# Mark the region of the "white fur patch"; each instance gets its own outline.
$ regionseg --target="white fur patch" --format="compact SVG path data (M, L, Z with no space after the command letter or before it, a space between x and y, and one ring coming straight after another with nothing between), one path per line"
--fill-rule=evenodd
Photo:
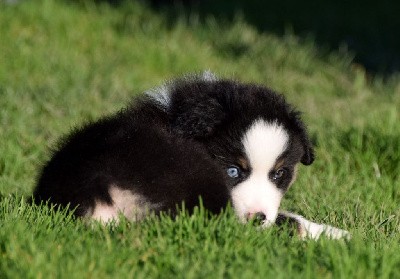
M202 73L201 78L202 80L207 81L213 82L218 80L217 76L209 70L207 70Z
M236 213L241 221L245 222L247 216L259 212L266 214L266 220L263 226L267 226L271 225L275 222L282 197L282 193L270 179L268 174L273 168L278 157L284 152L287 147L289 137L284 128L276 123L268 123L262 120L258 120L253 124L245 134L242 140L245 152L248 158L252 172L246 180L235 186L232 192L232 200Z
M170 89L168 85L166 84L161 86L150 90L144 93L149 96L164 108L169 108L171 100L170 95Z
M349 239L352 237L348 231L324 224L320 224L312 222L299 215L291 213L285 212L286 216L294 218L300 225L299 229L300 237L304 238L317 239L322 235L324 235L332 239L340 239L342 238Z
M171 103L171 95L170 97L171 88L173 87L173 83L165 83L164 85L151 89L144 93L150 97L164 108L167 109L170 107ZM205 70L207 71L204 71L200 74L196 76L189 76L188 79L192 79L196 80L196 78L203 81L213 82L218 80L217 76L209 70Z
M114 204L110 205L100 202L96 202L91 218L105 223L115 220L117 220L120 214L124 216L128 219L132 221L137 221L142 219L153 210L160 206L160 205L148 203L144 198L139 195L133 193L129 190L125 190L120 188L116 186L110 186L109 193Z
M92 219L99 221L103 223L107 223L118 218L118 213L116 209L113 205L109 205L105 203L100 202L96 202L93 212L91 216Z

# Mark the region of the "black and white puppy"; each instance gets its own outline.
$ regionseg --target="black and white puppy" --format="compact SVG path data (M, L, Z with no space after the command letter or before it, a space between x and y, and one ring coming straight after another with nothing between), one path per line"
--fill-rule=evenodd
M278 212L282 197L295 180L297 163L309 165L314 161L313 148L298 112L285 102L284 97L264 87L252 84L245 84L229 80L218 80L209 71L200 76L183 78L147 92L134 100L129 107L112 116L106 117L77 129L63 139L50 160L43 169L34 193L35 202L49 201L54 204L76 208L75 215L105 221L117 219L120 213L132 220L140 220L150 212L158 213L164 211L174 214L178 205L184 203L189 212L197 205L201 196L203 206L213 213L219 213L230 201L239 220L243 222L257 218L263 227L288 221L295 224L299 235L317 238L323 231L331 238L348 237L347 231L309 221L298 215Z

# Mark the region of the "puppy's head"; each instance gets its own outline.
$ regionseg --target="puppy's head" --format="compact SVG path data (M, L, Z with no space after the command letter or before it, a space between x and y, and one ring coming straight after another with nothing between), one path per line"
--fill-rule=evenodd
M193 138L202 143L223 168L226 175L226 183L231 191L232 203L239 218L244 222L250 219L259 218L265 226L275 222L282 197L294 180L296 175L296 166L299 162L309 166L314 160L313 148L298 112L288 105L283 97L264 87L248 84L243 84L231 81L202 80L178 84L173 91L170 109L172 124L176 131L186 137Z
M274 223L277 216L281 200L284 194L295 179L296 175L296 167L303 155L303 148L299 138L277 121L270 122L260 118L255 120L243 133L241 139L241 150L236 151L238 155L229 158L229 164L225 158L225 165L228 184L231 189L232 202L236 213L243 222L253 219L259 219L265 227Z

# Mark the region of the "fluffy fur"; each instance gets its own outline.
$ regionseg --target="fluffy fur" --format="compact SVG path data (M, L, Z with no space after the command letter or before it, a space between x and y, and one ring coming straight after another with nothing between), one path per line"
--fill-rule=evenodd
M257 217L263 227L288 221L294 223L301 236L318 237L324 231L333 238L347 236L347 232L324 225L313 223L295 214L278 212L281 199L295 179L296 167L298 163L309 165L314 161L313 148L298 112L285 102L284 97L265 87L228 80L218 80L210 73L206 72L201 76L181 79L162 86L138 97L127 108L116 114L85 125L64 138L50 160L43 169L34 192L34 200L38 203L46 201L63 206L69 205L77 215L107 222L117 218L120 213L133 220L139 220L151 212L167 211L174 215L178 206L184 202L189 212L197 205L200 196L205 207L212 213L218 213L230 202L242 223Z

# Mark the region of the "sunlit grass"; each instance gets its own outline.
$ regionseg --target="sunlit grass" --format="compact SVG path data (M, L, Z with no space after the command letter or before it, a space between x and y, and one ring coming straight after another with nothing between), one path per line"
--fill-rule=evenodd
M0 4L0 194L0 277L69 278L93 277L178 278L212 277L289 278L297 277L392 278L400 277L400 236L400 189L400 128L399 124L400 80L394 76L387 81L369 77L362 68L351 65L349 56L343 57L337 54L323 54L312 41L302 41L291 35L280 37L268 33L260 34L240 19L232 25L210 18L201 24L193 14L188 21L178 17L172 24L163 12L155 12L143 4L135 2L117 7L90 4L80 5L54 0L21 2L17 5ZM309 167L301 167L297 181L283 202L284 208L304 215L308 218L350 230L353 235L352 241L301 241L275 229L259 231L250 226L239 225L230 213L208 219L201 211L193 216L181 216L176 221L166 217L150 219L138 224L123 222L113 227L91 226L72 218L68 212L56 212L44 207L31 207L24 202L33 189L38 171L49 155L49 148L74 125L121 109L133 96L174 76L209 69L221 76L261 83L280 91L303 112L316 145L317 160Z

